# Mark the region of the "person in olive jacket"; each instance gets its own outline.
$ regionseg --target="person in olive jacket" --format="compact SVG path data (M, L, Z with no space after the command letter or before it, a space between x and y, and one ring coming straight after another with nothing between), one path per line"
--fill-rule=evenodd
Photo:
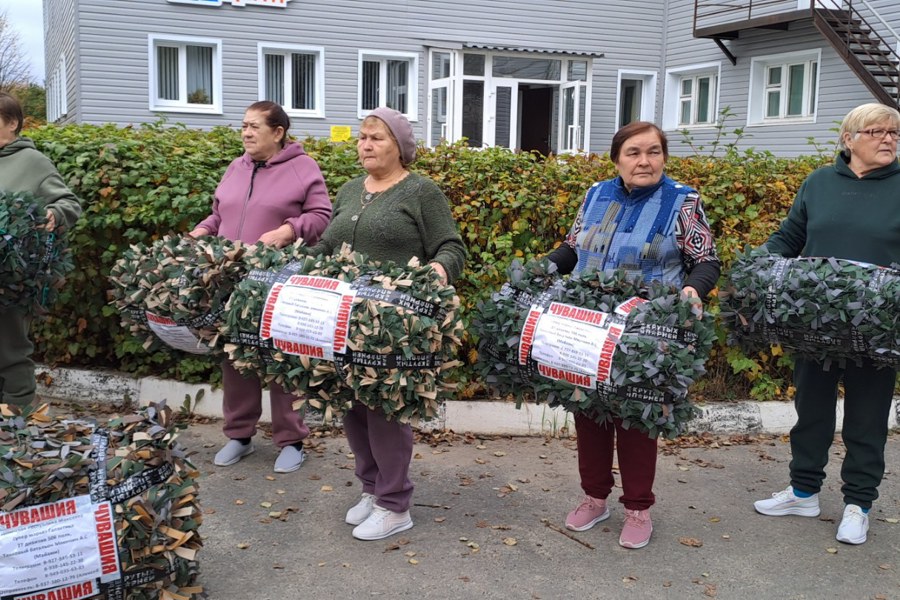
M797 357L794 369L796 423L791 431L790 486L753 505L763 515L817 517L820 513L818 494L821 490L836 428L836 407L839 382L843 381L845 394L842 436L847 449L841 468L844 511L835 539L848 544L865 543L869 526L868 512L876 497L885 469L884 451L888 430L888 421L897 373L893 368L879 368L870 360L837 366ZM788 257L834 257L887 267L900 262L900 165L897 160L897 146L900 135L900 111L884 105L872 103L859 106L848 113L840 128L840 152L832 165L815 170L801 185L787 218L765 244L769 251Z
M17 98L5 93L0 93L0 191L29 193L45 204L47 227L50 231L70 229L75 224L82 211L78 198L69 190L58 171L47 157L37 150L32 140L19 136L25 123L22 107ZM34 364L30 357L33 351L33 345L29 338L29 319L23 311L16 309L0 311L0 386L3 403L25 406L33 403L36 387Z

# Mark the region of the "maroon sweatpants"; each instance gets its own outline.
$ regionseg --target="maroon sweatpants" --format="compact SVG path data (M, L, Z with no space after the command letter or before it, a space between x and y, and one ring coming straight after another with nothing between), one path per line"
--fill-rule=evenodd
M256 433L256 426L262 413L262 386L258 378L252 376L244 377L227 360L222 362L224 402L223 409L225 419L224 432L229 439L250 438ZM293 410L292 405L297 398L277 384L272 384L269 390L272 419L273 441L279 448L300 442L309 435L309 429L298 411Z
M618 456L618 463L622 481L623 494L619 500L628 510L647 510L656 501L652 489L655 476L657 453L657 440L634 428L625 430L618 418L612 423L599 424L589 417L576 413L574 418L576 428L579 470L583 492L595 498L606 499L614 488L614 478L612 470L614 446Z
M414 487L408 476L413 450L413 433L410 425L387 420L382 412L373 410L358 402L354 402L352 407L343 417L343 426L351 449L355 456L355 472L363 487L363 492L373 494L377 505L394 512L403 512L409 509Z

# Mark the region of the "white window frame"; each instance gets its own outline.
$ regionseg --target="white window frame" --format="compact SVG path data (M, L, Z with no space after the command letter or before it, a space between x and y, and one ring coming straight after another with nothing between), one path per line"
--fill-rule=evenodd
M173 35L148 34L149 74L149 110L159 112L193 113L204 114L222 114L222 43L220 39ZM213 48L212 65L213 95L211 104L188 104L187 97L186 49L188 45L197 46L205 46ZM179 100L163 100L158 98L158 85L157 46L178 46L179 60L182 67L179 70Z
M68 112L67 95L67 74L65 54L62 54L56 67L48 79L46 95L47 105L47 118L48 122L54 122L66 116Z
M810 50L756 57L751 59L747 125L759 126L776 125L787 123L815 123L821 98L819 92L821 77L821 49ZM772 90L768 84L767 75L770 68L778 66L782 67L782 78L786 77L791 65L805 64L804 77L803 114L796 116L787 116L786 107L789 100L786 90L782 90L780 101L781 108L778 117L766 117L768 91ZM810 71L813 63L817 64L815 84L811 85ZM813 94L815 99L815 110L809 110Z
M627 69L619 69L617 74L615 108L615 118L614 122L617 130L620 122L621 115L620 107L621 103L622 79L630 79L643 80L640 114L640 120L652 122L655 121L655 113L657 82L658 72L651 70Z
M690 65L666 70L662 122L662 130L667 131L706 128L714 127L718 120L719 111L721 72L721 61ZM696 79L709 76L713 79L710 91L712 97L710 103L710 122L696 123L697 93ZM680 124L681 106L682 101L681 90L681 84L686 77L696 80L692 92L692 109L691 124Z
M379 61L384 66L387 60L405 60L409 62L407 86L407 111L405 115L410 122L418 122L419 65L419 54L414 52L387 51L370 49L360 49L358 53L357 86L358 95L357 100L357 108L358 118L363 119L372 111L362 109L363 91L363 62L368 61ZM388 69L380 68L379 75L381 82L378 106L385 106L387 95L386 82Z
M258 43L258 96L260 100L265 99L266 92L265 69L265 56L278 54L285 57L284 94L285 99L290 98L291 94L292 75L288 59L294 54L307 54L314 55L316 60L315 67L316 87L315 92L315 109L296 109L283 106L286 113L291 117L320 118L325 118L324 63L324 48L322 47L287 44Z

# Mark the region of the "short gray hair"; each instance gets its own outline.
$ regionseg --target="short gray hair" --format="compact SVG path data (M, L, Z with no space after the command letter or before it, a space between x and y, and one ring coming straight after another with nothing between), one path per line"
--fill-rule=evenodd
M895 129L900 129L900 111L892 107L878 103L868 103L859 106L853 109L846 115L841 124L839 134L839 140L838 144L841 151L847 151L844 140L846 133L852 136L868 126L886 120L891 120Z

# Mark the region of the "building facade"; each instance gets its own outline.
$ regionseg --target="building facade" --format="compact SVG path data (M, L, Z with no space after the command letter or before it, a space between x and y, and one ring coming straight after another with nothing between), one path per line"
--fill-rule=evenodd
M385 0L377 3L364 0L44 0L48 119L58 122L135 124L165 120L193 127L238 126L247 105L263 98L281 103L292 117L294 135L336 136L355 130L370 109L386 104L407 113L419 138L429 145L464 138L474 147L497 146L548 153L604 152L618 127L637 118L657 122L668 132L673 153L690 153L689 144L710 145L722 130L743 129L741 145L788 156L811 151L810 140L832 145L835 123L854 105L879 99L843 57L841 46L828 39L815 15L846 10L833 0L766 0L731 2L742 10L722 14L704 0L638 0L622 3L588 0ZM877 40L896 49L900 17L891 0L867 0L865 24L881 33ZM728 114L724 127L716 127L724 111Z

